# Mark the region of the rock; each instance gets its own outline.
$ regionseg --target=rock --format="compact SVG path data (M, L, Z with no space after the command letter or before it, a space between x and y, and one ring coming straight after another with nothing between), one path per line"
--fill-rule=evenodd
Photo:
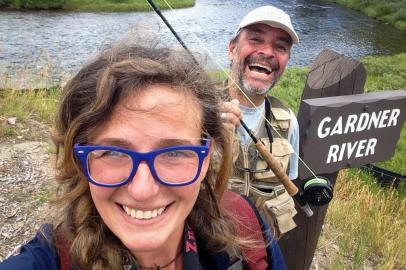
M7 123L11 125L15 125L17 120L17 118L15 117L11 117L7 119Z
M5 232L1 233L1 234L4 238L9 239L11 235L9 233Z

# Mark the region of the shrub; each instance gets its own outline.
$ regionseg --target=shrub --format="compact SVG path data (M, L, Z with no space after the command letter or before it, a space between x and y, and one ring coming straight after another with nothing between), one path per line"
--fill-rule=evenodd
M60 9L62 8L65 1L66 0L11 0L7 1L12 8L21 9L19 8L34 9ZM2 0L0 0L0 1L4 1Z
M7 7L10 5L10 0L0 0L0 8Z

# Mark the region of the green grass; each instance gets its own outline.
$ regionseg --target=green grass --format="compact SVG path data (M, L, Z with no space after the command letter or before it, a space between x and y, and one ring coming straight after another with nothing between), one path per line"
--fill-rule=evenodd
M34 115L38 121L49 124L53 121L54 113L55 113L60 93L60 89L57 87L49 89L41 89L24 91L18 90L0 90L0 115L7 117L17 117L17 121L25 121L29 117Z
M39 206L45 204L43 203L49 202L51 198L55 195L54 189L52 187L48 186L47 186L43 188L40 193L36 195L33 199L33 202L34 204Z
M406 205L405 186L399 189L385 189L381 187L367 174L356 169L341 171L335 186L334 200L330 203L325 222L330 226L324 230L319 243L325 243L335 238L340 251L334 259L337 264L346 266L342 269L362 269L366 261L374 261L374 269L397 269L401 267L406 267L406 254L402 251L406 250L406 238L404 237L406 230Z
M145 0L107 0L100 1L94 0L69 0L64 6L64 10L85 11L112 11L116 12L121 11L148 11L152 9ZM195 2L194 0L170 0L166 2L168 2L172 8L184 8L194 6ZM156 0L155 3L160 9L169 9L168 5L162 0Z
M369 56L362 59L362 63L363 63L367 71L367 80L365 86L365 91L367 92L383 90L387 90L402 89L406 90L406 53L402 53L394 56L383 56L377 57Z
M309 68L305 67L291 67L286 70L282 76L280 80L271 91L271 94L277 97L283 101L285 105L292 109L296 114L299 108L301 96L306 82L307 74L310 70Z
M60 88L58 87L47 89L25 90L8 89L6 90L0 90L0 116L6 119L10 117L16 117L18 123L23 123L28 121L28 119L33 118L38 121L47 124L52 124L55 114L60 94ZM0 137L11 137L18 134L17 127L15 127L4 124L5 125L0 125Z
M52 141L49 141L47 145L47 153L50 154L56 154L56 147Z
M397 28L402 30L406 30L406 1L402 0L391 0L387 1L377 0L323 0L329 2L333 2L363 13L366 15L391 24Z
M17 135L17 134L16 130L12 127L4 126L0 126L0 138L3 137L12 137Z
M73 11L97 11L118 12L141 11L147 11L152 10L146 0L35 0L37 1L29 0L0 0L0 8L25 9L59 9ZM167 0L166 2L173 8L184 8L194 6L196 0ZM161 9L169 9L169 7L164 0L154 0L155 4Z

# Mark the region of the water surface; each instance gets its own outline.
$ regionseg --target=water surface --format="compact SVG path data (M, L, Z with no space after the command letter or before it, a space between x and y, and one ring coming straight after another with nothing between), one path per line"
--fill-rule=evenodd
M252 0L248 1L228 0L197 0L195 7L183 9L162 11L184 41L191 49L207 54L208 52L222 68L228 66L226 49L228 41L233 34L239 22L248 11L255 7L271 3L290 14L301 42L294 46L289 65L310 65L319 52L324 48L330 48L345 55L357 58L367 55L385 54L394 54L406 51L406 31L401 31L391 26L367 17L359 13L335 5L314 0L278 0L270 1ZM102 13L39 11L16 12L3 10L0 14L0 66L2 70L30 69L59 74L63 72L72 72L76 70L103 45L118 40L132 32L141 33L147 29L155 33L165 43L176 45L176 41L154 12ZM52 65L52 69L45 68Z

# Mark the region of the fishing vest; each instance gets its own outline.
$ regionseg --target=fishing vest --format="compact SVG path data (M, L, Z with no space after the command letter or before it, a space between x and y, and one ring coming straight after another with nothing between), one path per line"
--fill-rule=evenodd
M296 227L293 218L296 214L294 202L283 186L256 149L255 145L252 140L246 145L241 144L239 140L239 135L235 134L233 143L234 159L233 173L229 183L229 189L251 197L273 231L274 236L281 237L283 234ZM291 124L290 123L294 116L290 109L284 106L279 100L274 97L268 97L265 101L265 114L271 126L262 118L260 119L259 128L253 132L265 145L279 162L283 169L288 173L289 163L290 156L294 151L288 140L289 133Z

